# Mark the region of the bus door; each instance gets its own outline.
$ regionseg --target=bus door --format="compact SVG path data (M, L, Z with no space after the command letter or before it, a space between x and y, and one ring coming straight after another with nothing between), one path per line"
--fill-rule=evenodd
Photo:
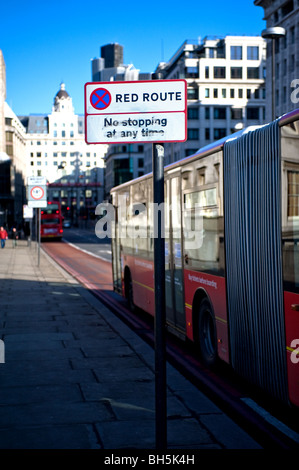
M185 331L184 287L183 276L182 249L182 229L181 216L182 212L181 203L181 182L179 174L178 176L172 176L166 181L165 190L165 292L166 314L167 322L176 328Z

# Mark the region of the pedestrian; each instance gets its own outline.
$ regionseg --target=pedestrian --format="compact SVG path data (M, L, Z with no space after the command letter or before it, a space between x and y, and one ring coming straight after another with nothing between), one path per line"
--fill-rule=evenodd
M16 248L17 247L18 233L16 230L15 226L12 230L12 242L13 248Z
M5 246L5 240L9 239L8 238L8 235L6 230L1 225L0 232L1 248L4 248Z

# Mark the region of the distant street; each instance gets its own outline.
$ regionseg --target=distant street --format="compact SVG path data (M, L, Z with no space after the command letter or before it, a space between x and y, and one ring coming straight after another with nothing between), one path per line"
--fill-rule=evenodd
M97 237L95 233L94 229L70 228L64 228L63 237L64 241L73 245L77 248L81 250L89 253L101 259L111 262L111 245L108 240L102 240Z

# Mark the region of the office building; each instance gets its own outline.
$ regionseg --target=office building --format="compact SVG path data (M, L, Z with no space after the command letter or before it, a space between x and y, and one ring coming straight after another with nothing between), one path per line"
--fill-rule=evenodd
M268 30L270 36L267 40L267 62L266 95L266 118L269 122L273 117L277 117L283 114L299 107L299 21L299 0L254 0L254 5L264 8L265 30ZM272 28L278 27L284 29L285 34L275 38L275 32ZM272 111L272 105L273 91L274 93L274 104L275 110ZM271 53L274 40L274 54ZM274 34L271 39L271 32L274 32ZM272 71L274 68L274 75ZM275 89L272 90L273 85Z
M188 134L187 141L182 143L165 143L165 164L171 163L192 154L202 147L250 125L258 125L265 122L265 81L266 55L266 41L258 36L227 36L223 38L213 38L207 37L202 40L194 41L186 40L168 62L160 63L154 72L160 73L163 79L185 79L187 83L187 100ZM152 165L152 153L148 143L145 147L145 173L151 171Z

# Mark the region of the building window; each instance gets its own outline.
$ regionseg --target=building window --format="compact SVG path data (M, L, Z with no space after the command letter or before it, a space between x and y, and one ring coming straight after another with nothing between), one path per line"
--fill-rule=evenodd
M238 120L242 119L242 108L231 108L231 119L238 119Z
M214 79L224 79L226 76L226 71L225 67L214 66Z
M9 142L13 142L13 132L11 132L7 131L6 134L6 141Z
M250 120L258 120L259 118L259 108L257 107L247 107L247 119Z
M194 100L198 99L198 88L188 88L187 91L187 99L190 100Z
M289 14L289 13L293 11L294 7L294 3L293 0L289 0L288 2L283 5L281 9L282 17L282 18Z
M254 99L259 99L259 89L255 89L254 92Z
M209 77L209 66L205 66L205 78L208 79Z
M259 60L259 47L257 46L247 46L247 60Z
M226 90L224 87L222 90L222 98L226 98Z
M247 67L247 79L258 79L259 77L259 68L257 67Z
M199 112L198 108L193 107L189 107L187 111L188 117L188 119L198 119L199 117Z
M226 128L215 128L214 131L214 138L215 140L220 139L226 136Z
M53 132L53 136L56 137L57 137L57 130L54 130Z
M215 107L214 110L214 119L226 119L226 108L224 107Z
M208 140L210 139L210 128L205 128L205 139Z
M247 99L250 99L251 97L251 89L247 89L246 93Z
M230 51L231 49L231 60L242 60L242 46L231 46Z
M62 130L62 137L65 137L65 130Z
M6 145L6 151L7 155L12 156L13 156L13 146L11 145Z
M230 98L234 98L235 96L235 90L234 89L230 89Z
M188 140L198 140L199 136L199 130L197 129L188 129Z
M209 98L210 96L210 89L209 88L205 88L205 98Z
M238 98L241 98L239 99L243 98L243 89L238 89Z
M213 93L214 98L218 98L218 89L216 88L214 88Z
M209 107L205 107L205 119L210 119L210 108Z
M231 67L230 72L231 70L231 79L242 79L242 67Z
M185 156L187 157L196 153L197 149L186 149L185 152Z
M199 76L199 72L198 67L186 67L185 70L185 77L188 78L198 78Z

